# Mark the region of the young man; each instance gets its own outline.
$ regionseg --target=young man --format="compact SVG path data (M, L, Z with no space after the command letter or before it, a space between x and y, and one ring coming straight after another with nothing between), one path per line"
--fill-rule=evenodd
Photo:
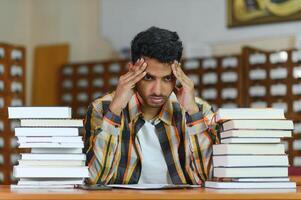
M212 145L218 142L217 131L212 110L208 104L194 95L194 84L184 73L179 64L182 54L183 47L177 33L155 27L151 27L135 36L131 44L131 62L128 67L128 72L121 76L115 92L95 100L89 107L85 121L86 134L85 139L85 150L90 173L89 184L99 183L104 184L141 184L145 183L180 184L203 184L205 180L212 176ZM176 86L176 79L180 83L181 87Z

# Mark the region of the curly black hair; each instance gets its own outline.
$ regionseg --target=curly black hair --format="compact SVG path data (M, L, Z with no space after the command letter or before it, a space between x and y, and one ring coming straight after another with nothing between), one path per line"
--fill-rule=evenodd
M156 27L151 27L146 30L139 33L135 36L131 43L131 58L133 63L143 56L155 59L162 63L171 63L175 60L180 61L182 55L183 47L178 35L176 32L174 32Z

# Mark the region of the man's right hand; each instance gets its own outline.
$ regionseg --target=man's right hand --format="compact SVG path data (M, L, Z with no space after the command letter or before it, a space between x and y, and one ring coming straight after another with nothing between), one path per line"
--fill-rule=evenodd
M120 77L119 80L117 87L115 91L115 94L111 103L109 107L111 111L112 112L117 115L120 115L123 108L125 108L128 103L133 95L134 95L134 90L135 84L139 81L146 75L146 71L145 70L147 66L147 64L143 58L136 60L135 66L131 63L128 64L129 70L128 72Z

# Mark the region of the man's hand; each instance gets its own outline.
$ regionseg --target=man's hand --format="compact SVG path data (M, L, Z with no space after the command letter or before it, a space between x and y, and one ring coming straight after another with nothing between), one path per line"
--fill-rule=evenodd
M112 112L117 115L120 115L123 108L125 108L128 103L133 95L134 94L134 90L135 84L139 81L146 75L146 71L145 70L147 66L147 64L144 60L143 58L137 60L137 61L134 66L131 62L128 65L129 71L125 74L120 77L119 80L115 93L114 97L109 107Z
M175 62L171 65L172 71L174 75L183 87L179 88L176 85L175 92L175 93L179 102L184 109L191 115L198 112L199 110L197 105L195 101L194 88L194 84L192 80L185 74L181 68L179 63L177 61L173 61Z

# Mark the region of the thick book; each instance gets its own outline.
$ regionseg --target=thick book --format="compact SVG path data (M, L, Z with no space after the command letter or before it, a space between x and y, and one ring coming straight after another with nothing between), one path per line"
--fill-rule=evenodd
M284 111L283 109L269 108L221 108L217 110L216 115L216 120L219 121L224 121L234 119L285 119Z
M13 171L13 173L14 177L19 178L84 178L89 177L88 167L57 167L37 166L14 166Z
M288 177L288 167L214 167L213 176L215 177L234 178L251 178L268 177L266 178L273 177Z
M82 148L31 148L31 153L36 154L81 154L82 152Z
M21 126L26 127L83 127L83 120L79 119L21 119L20 122Z
M73 167L80 166L85 166L85 161L81 160L18 160L19 166L62 166L60 167L67 166Z
M285 154L285 146L282 144L215 144L217 145L213 145L213 155L220 155L235 154L233 155L242 154L248 154L252 155L256 154L260 155L265 154L272 154L276 155L280 154L281 155Z
M68 137L51 137L53 136L47 137L49 136L43 137L28 136L26 137L18 136L17 138L18 143L58 143L56 142L65 143L79 143L83 142L81 136L77 136L73 137L74 136Z
M224 131L235 129L261 129L266 130L264 129L275 130L293 130L294 128L293 121L289 120L229 120L231 121L227 121L222 124L223 130Z
M39 118L50 119L52 118L56 119L61 118L70 119L72 116L72 112L70 107L8 107L8 117L11 119L35 119Z
M283 166L288 167L289 164L287 155L227 155L223 156L219 155L220 156L213 156L213 166L216 167L250 167L255 166L253 167L260 166Z
M76 142L71 143L61 142L43 143L31 142L33 143L19 143L19 148L83 148L84 146L83 142L79 142L75 143Z
M75 185L71 184L65 184L59 185L60 184L56 185L10 185L10 187L12 190L17 189L15 190L22 189L36 189L34 190L39 189L71 189L75 188Z
M224 131L220 133L221 138L235 137L244 138L244 137L251 138L251 137L258 138L262 138L260 137L266 138L270 138L268 137L274 138L279 137L277 138L290 137L292 136L292 131L286 130L227 130L229 131Z
M16 128L15 129L15 136L19 137L26 136L66 136L70 137L71 136L78 136L79 134L79 128L72 128L66 127L60 128L50 127L44 128L46 127L40 128L42 127L18 127Z
M287 182L291 180L288 177L284 178L279 178L275 177L277 178L232 178L231 181L236 182Z
M205 183L205 187L207 188L226 189L281 189L292 188L296 188L296 183L294 182L220 182L210 181L206 181Z
M46 186L53 185L77 185L85 183L83 178L22 178L18 181L17 185L38 185L36 186L42 185Z
M281 142L280 138L249 138L230 137L228 138L221 138L221 143L223 144L238 143L236 144L251 143L279 143Z
M76 160L74 161L78 160L82 161L86 160L86 155L84 154L39 154L25 153L21 153L21 159L24 160L46 160L44 161L51 160Z

